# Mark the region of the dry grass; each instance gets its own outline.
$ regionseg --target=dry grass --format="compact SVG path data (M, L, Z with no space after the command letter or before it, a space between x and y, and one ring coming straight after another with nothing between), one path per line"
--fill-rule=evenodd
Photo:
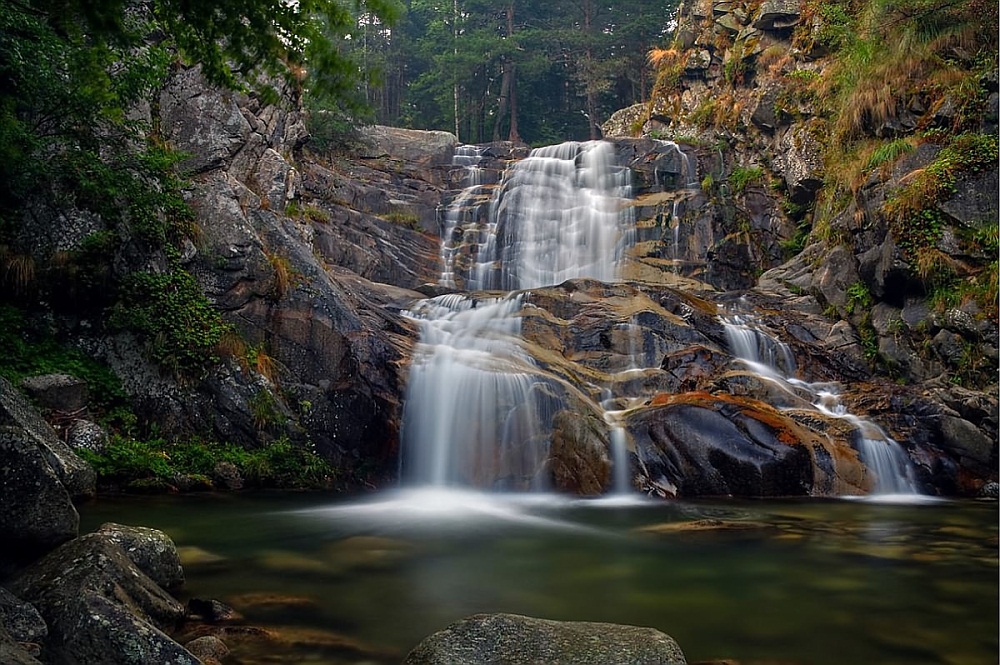
M221 335L220 339L215 348L216 353L225 358L233 358L237 360L244 371L248 370L249 366L246 358L248 346L240 334L233 330L228 330Z
M36 276L35 262L32 256L15 252L6 245L0 245L0 283L6 284L15 292L23 294L34 281Z
M925 247L915 251L915 267L917 275L926 283L933 281L945 281L963 273L967 272L967 267L947 254L933 247Z
M274 273L274 283L272 291L272 295L277 299L283 298L295 281L295 272L288 258L280 255L268 253L267 257Z
M659 48L654 48L647 53L647 61L652 68L659 69L677 63L681 58L682 54L678 49L672 48L663 49Z

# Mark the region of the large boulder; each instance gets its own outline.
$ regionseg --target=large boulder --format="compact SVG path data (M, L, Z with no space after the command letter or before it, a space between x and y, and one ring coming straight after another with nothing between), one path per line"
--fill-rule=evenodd
M362 134L369 147L364 156L373 158L388 157L418 163L425 166L432 166L450 163L458 141L454 134L448 132L407 129L376 125L362 129Z
M68 492L33 440L21 429L9 426L0 426L0 542L4 543L0 551L0 569L28 561L77 536L79 525L79 517Z
M93 495L95 491L96 477L94 470L80 458L61 440L53 429L32 406L23 395L4 379L0 376L0 427L12 427L24 444L29 444L37 450L73 498L79 498ZM5 473L14 473L13 469L7 469Z
M104 523L96 532L121 548L132 562L158 585L166 589L174 589L184 584L184 574L176 547L170 537L162 531L146 527L129 526L113 523Z
M686 660L681 649L674 639L654 628L595 622L562 622L511 614L478 614L463 619L424 639L404 660L404 665L441 665L459 663L466 665L483 665L497 663L524 665L543 663L556 665L686 665Z
M793 422L771 407L752 399L697 393L654 396L649 405L630 414L627 423L636 445L637 454L650 476L650 481L663 487L674 487L677 496L789 496L810 494L815 477L810 447L805 443L809 437Z
M37 608L49 627L49 633L43 644L44 658L49 662L74 663L100 663L108 665L147 665L151 663L175 665L198 665L199 661L162 631L175 626L185 615L184 607L159 587L132 563L122 550L105 534L88 534L63 545L26 569L8 584L11 591Z
M41 661L38 660L32 655L13 637L0 625L0 663L7 665L41 665Z
M16 641L22 643L38 643L44 640L48 634L48 629L44 621L36 609L31 604L21 600L4 588L0 586L0 629L4 630ZM0 662L7 663L8 661L0 659Z

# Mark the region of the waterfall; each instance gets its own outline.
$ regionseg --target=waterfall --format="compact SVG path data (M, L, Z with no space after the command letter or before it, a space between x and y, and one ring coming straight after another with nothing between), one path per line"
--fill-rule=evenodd
M490 222L477 253L477 264L469 286L476 289L516 290L558 284L572 278L589 277L605 281L616 279L620 262L626 249L634 243L634 211L625 204L631 197L631 172L614 164L614 148L607 142L592 141L583 143L571 142L532 150L528 157L512 164L491 201Z
M447 486L484 486L503 479L516 486L531 485L531 477L546 452L541 444L539 426L546 414L535 388L537 381L535 364L519 345L520 320L516 315L522 306L520 296L479 300L456 294L420 301L407 315L419 322L421 335L411 366L408 391L404 411L402 437L402 471L406 480L418 485Z
M551 421L556 411L564 407L558 392L525 351L520 338L521 294L490 298L451 294L418 302L405 314L418 323L421 335L412 360L402 425L401 477L408 483L429 486L467 486L509 489L539 489L538 473L547 455ZM614 281L625 249L634 241L632 209L624 203L631 195L631 171L615 165L612 145L597 141L539 148L509 168L491 198L489 221L477 240L477 265L466 281L471 289L515 290L556 284L578 276ZM477 171L481 153L462 149L452 162L465 169L466 187L446 210L442 248L441 285L455 286L455 255L460 225L467 224L470 203L485 199ZM612 441L619 488L627 484L627 447L623 429Z
M836 385L828 383L810 383L793 377L797 370L794 357L789 347L764 331L745 316L733 315L722 319L731 352L760 377L779 384L791 393L796 388L810 397L812 408L828 416L843 419L851 423L858 435L856 443L860 460L875 477L874 494L917 494L918 490L913 467L901 445L876 424L849 413L839 398Z
M439 285L447 287L456 287L455 276L455 256L459 249L458 241L461 235L460 226L475 221L484 195L484 169L480 167L485 149L479 146L458 145L451 164L463 170L463 189L447 207L445 211L440 250L442 270L439 280ZM455 237L458 230L459 236Z

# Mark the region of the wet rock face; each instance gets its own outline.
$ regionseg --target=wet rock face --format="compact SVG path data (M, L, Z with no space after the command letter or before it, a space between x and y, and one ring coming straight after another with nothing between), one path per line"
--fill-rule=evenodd
M661 407L654 398L651 406L630 417L629 426L635 437L639 454L651 479L658 480L662 477L676 487L678 496L792 496L809 494L812 488L813 471L809 453L792 423L786 422L775 412L769 412L748 402L741 404L727 400L716 400L707 395L679 395L675 401L664 397Z
M586 622L561 622L509 614L482 614L465 618L426 638L404 660L405 665L441 665L460 662L472 665L503 662L518 665L543 662L555 665L578 665L620 663L639 665L683 665L687 662L678 644L668 635L651 628L614 624Z

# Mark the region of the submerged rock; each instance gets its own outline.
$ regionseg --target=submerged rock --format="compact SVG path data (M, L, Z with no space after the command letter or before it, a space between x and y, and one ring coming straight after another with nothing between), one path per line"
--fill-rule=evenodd
M440 665L458 663L469 665L500 663L511 665L525 665L539 663L555 665L683 665L687 662L679 646L673 638L653 628L608 623L555 621L512 614L478 614L461 620L426 638L407 655L403 665Z

